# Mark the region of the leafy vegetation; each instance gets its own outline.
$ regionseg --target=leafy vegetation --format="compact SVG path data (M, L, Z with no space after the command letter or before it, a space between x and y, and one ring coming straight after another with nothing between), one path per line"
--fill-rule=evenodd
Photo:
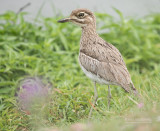
M84 75L79 66L78 61L79 42L81 33L81 29L69 23L63 24L58 24L57 22L62 16L50 18L43 18L37 22L27 22L23 17L27 14L23 12L17 14L9 11L4 14L0 15L0 130L34 130L38 127L43 127L58 126L62 128L76 122L81 122L87 119L94 92L92 82ZM93 121L96 123L106 122L104 128L109 129L119 129L119 125L123 125L123 129L129 130L138 128L139 126L133 124L129 127L124 127L126 118L131 118L148 117L153 121L159 114L160 86L159 88L160 79L160 14L155 14L147 16L143 18L136 19L130 18L124 18L120 11L114 9L120 15L120 20L115 20L115 18L107 14L96 13L97 19L97 28L100 36L117 47L122 54L129 70L136 88L138 89L144 100L144 107L140 110L134 102L137 101L134 97L127 94L119 87L112 86L111 90L112 94L111 107L109 111L107 107L107 89L105 85L98 85L98 92L99 96L96 109L93 113ZM42 77L45 83L50 82L52 85L51 97L49 102L45 104L45 108L34 115L27 115L19 110L17 104L15 94L19 85L19 81L28 76L37 76ZM156 121L153 128L159 130Z

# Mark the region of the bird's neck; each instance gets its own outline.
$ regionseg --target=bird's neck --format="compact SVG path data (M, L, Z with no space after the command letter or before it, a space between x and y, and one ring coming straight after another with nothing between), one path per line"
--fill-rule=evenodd
M89 26L82 27L82 32L81 39L83 40L88 39L92 39L95 40L93 39L99 35L96 33L96 27L92 25L87 25Z
M82 27L82 33L80 43L80 50L85 50L93 44L97 42L95 41L97 41L99 36L98 35L96 32L96 28L91 26L85 26L87 27Z

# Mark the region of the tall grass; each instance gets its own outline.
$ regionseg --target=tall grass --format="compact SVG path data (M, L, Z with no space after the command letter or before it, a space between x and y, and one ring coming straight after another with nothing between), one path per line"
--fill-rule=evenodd
M69 23L63 24L58 24L57 20L63 17L43 18L38 22L33 23L27 22L23 17L27 14L21 11L18 15L10 11L0 15L0 95L0 129L5 130L21 130L23 129L30 130L34 129L33 125L34 117L20 112L17 108L17 104L15 94L17 90L19 81L27 76L40 76L47 82L49 81L52 85L53 89L51 93L51 101L46 105L44 119L41 126L49 126L56 125L62 127L71 123L78 122L86 119L88 115L90 107L90 103L93 97L93 93L92 82L84 75L79 66L78 61L79 42L81 33L81 29ZM99 96L96 109L93 113L93 118L112 122L106 126L113 125L113 119L125 118L126 115L131 116L136 112L150 112L152 114L156 114L159 108L159 99L160 87L159 89L160 75L160 14L153 14L139 19L129 18L124 18L121 12L115 9L120 16L120 20L115 20L115 18L107 14L96 13L97 21L97 29L101 37L116 46L122 54L132 77L134 83L136 87L142 95L144 99L145 107L141 110L137 109L135 103L128 98L128 94L125 94L121 88L112 86L112 94L111 109L107 110L107 90L106 86L97 86L105 88L98 88L98 92ZM151 111L156 104L155 113Z

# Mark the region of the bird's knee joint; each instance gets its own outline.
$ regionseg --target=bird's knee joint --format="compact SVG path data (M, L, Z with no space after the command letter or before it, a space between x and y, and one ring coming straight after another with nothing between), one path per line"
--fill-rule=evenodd
M98 96L98 95L96 95L95 97L97 100Z
M98 95L96 93L95 98L96 101L98 99Z
M111 99L113 97L110 95L107 97Z

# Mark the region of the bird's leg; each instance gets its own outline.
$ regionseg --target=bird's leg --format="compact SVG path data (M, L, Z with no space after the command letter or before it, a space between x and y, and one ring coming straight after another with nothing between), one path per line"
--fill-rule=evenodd
M110 86L108 84L108 111L110 107L110 101L112 96L111 95Z
M91 108L89 114L89 120L91 118L91 114L92 114L93 107L94 105L95 107L96 102L98 98L98 95L96 86L96 82L94 82L94 98L93 105L92 107L91 105Z

